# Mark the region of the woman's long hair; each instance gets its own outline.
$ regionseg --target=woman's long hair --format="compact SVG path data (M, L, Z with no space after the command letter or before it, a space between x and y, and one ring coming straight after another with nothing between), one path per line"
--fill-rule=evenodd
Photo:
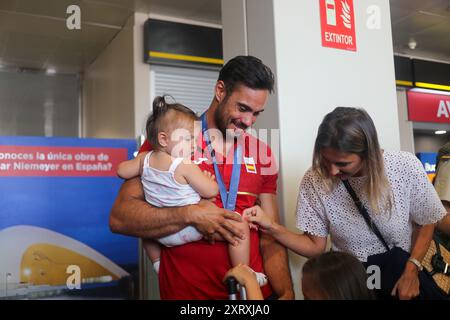
M338 107L325 116L319 128L315 143L313 157L313 168L323 179L330 193L335 188L340 180L338 178L331 176L325 164L320 151L325 148L331 148L337 151L356 154L362 158L364 174L367 175L367 182L365 186L365 191L369 200L369 204L374 213L386 212L390 212L392 208L392 190L385 171L382 153L378 140L377 133L373 121L365 110L361 109L345 107Z

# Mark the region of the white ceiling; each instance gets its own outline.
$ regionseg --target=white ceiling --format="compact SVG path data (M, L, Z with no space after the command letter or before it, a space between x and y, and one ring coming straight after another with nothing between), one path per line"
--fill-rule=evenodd
M391 12L391 19L394 51L397 53L421 58L439 60L450 63L450 0L390 0ZM409 49L408 42L413 38L417 44L414 50Z
M81 72L85 66L90 64L125 24L129 16L134 12L142 12L183 18L221 25L221 17L220 0L0 0L0 64L5 66L40 69L54 68L59 72ZM450 0L391 0L391 18L393 29L394 52L401 54L450 62ZM66 7L75 3L81 7L82 30L67 30L66 25ZM415 50L410 50L407 45L411 38L415 39L417 46Z
M0 64L7 67L16 67L38 69L54 68L59 72L67 73L80 72L85 66L90 64L122 28L131 14L135 12L141 12L180 17L210 23L220 23L220 0L53 0L0 0ZM68 30L66 26L67 6L76 4L80 6L82 23L81 30Z

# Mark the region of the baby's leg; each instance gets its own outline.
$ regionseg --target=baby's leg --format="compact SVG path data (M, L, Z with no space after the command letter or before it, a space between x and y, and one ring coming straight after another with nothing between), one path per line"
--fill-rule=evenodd
M245 236L245 240L240 240L238 245L236 246L229 244L228 249L229 247L229 253L232 266L234 267L240 264L243 264L249 266L250 264L250 230L249 225L247 221L243 220L242 222L230 221L234 226L242 230ZM265 274L259 272L255 272L255 274L257 281L260 286L265 286L268 282L267 278Z
M203 237L203 235L199 233L197 229L195 227L189 226L181 230L176 233L157 239L159 243L167 247L170 247L182 245L187 243L201 240Z
M232 266L236 266L242 264L249 265L250 259L250 230L247 221L238 222L230 220L230 223L235 227L240 229L243 233L245 238L243 240L239 240L236 246L230 244L228 245L230 258Z
M142 239L142 241L143 247L152 263L154 268L157 273L159 273L159 268L160 260L161 250L160 246L156 241L148 239Z

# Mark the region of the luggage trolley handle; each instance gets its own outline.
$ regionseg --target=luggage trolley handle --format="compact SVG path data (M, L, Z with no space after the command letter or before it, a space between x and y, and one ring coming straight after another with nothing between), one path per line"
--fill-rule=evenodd
M244 286L240 286L237 281L234 277L229 277L225 280L227 288L229 297L229 300L238 300L238 296L237 294L239 289L240 296L241 300L245 300L247 299L246 295L246 291Z
M237 284L238 284L237 280L233 277L228 277L225 281L227 287L229 298L229 300L237 300L237 291L238 293Z

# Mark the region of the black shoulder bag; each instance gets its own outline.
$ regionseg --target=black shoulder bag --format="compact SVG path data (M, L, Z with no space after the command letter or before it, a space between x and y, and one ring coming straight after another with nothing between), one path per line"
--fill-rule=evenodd
M342 180L344 185L354 202L359 212L363 217L370 230L374 233L386 249L386 252L369 256L366 263L363 263L366 269L372 265L376 265L380 268L381 276L381 281L380 289L375 290L379 299L392 299L391 293L396 283L403 273L410 254L401 248L395 246L390 249L379 230L370 217L365 207L361 202L351 186L347 180ZM438 287L429 273L424 270L419 272L420 293L417 299L428 300L448 300L448 296Z

